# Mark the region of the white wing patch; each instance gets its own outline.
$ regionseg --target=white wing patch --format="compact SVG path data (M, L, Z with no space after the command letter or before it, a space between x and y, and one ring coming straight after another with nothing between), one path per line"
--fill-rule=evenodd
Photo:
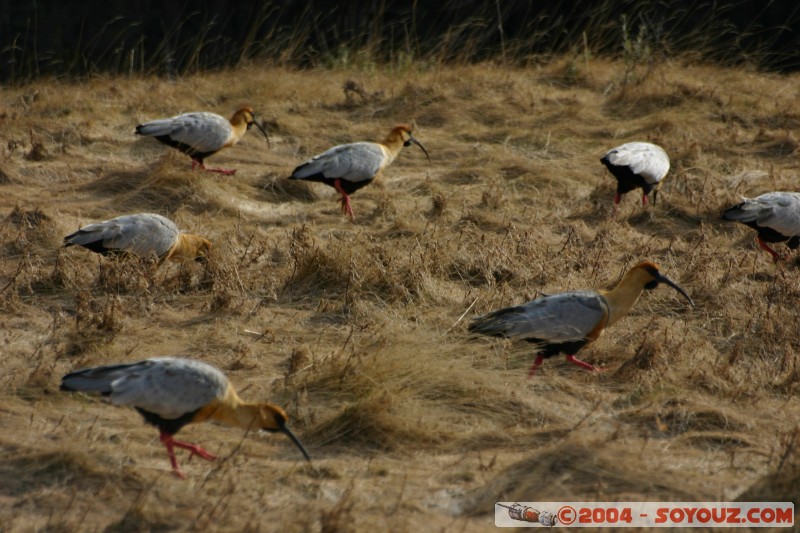
M336 146L306 161L295 170L292 177L300 179L320 173L331 179L342 179L353 182L368 180L372 179L382 169L387 158L385 151L380 144L368 142L354 143Z
M624 144L609 151L605 156L611 164L617 166L628 166L634 174L642 176L648 184L655 184L662 180L668 172L670 167L669 158L664 150L655 144L642 142L633 142Z
M192 112L165 119L155 120L142 125L140 131L143 135L158 136L167 135L173 140L191 147L198 153L216 152L225 146L231 138L233 132L230 122L223 117L214 113L204 112Z
M151 213L139 213L141 214L126 215L109 220L85 226L74 234L68 237L70 243L77 245L82 245L100 241L105 248L126 251L143 257L155 253L159 258L167 253L174 244L180 232L174 222L160 215Z
M228 380L218 369L201 362L176 358L156 358L146 360L132 368L121 377L112 382L112 390L111 399L114 404L137 407L167 419L174 419L203 407L215 399L223 396L228 385Z
M608 307L606 301L598 292L590 290L563 293L536 299L518 307L521 312L499 316L498 320L505 328L505 336L518 339L537 338L549 342L564 342L584 339L608 318Z
M791 236L800 235L800 193L788 192L770 192L752 199L745 199L735 216L735 220L747 223L755 221L758 226L770 228L785 236Z

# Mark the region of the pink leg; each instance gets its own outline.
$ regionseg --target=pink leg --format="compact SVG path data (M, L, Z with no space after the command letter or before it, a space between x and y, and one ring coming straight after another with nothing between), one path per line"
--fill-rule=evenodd
M645 192L642 196L642 204L643 206L647 205L648 202L647 195Z
M218 168L206 167L203 162L192 158L192 171L198 166L203 170L210 172L214 172L226 175L233 175L236 173L236 169L228 169Z
M611 219L615 219L617 215L618 207L619 204L621 200L621 196L618 192L616 193L615 193L613 205L613 209L612 213L610 217Z
M201 164L201 168L206 171L218 173L226 175L233 175L236 173L236 169L230 169L218 168L206 167L205 165Z
M350 200L348 194L342 189L339 178L334 181L334 185L336 189L341 195L342 212L349 216L352 221L355 218L350 204Z
M780 254L779 254L774 250L765 242L759 237L756 238L759 246L760 247L769 253L770 253L773 258L774 262L777 262L783 259Z
M206 460L213 460L217 457L198 446L185 442L174 440L172 435L162 432L160 435L160 440L165 446L173 469L173 473L180 478L185 479L185 475L179 469L174 452L174 447L177 447L189 450L191 453L189 460L195 455L197 455Z
M543 355L538 355L535 360L528 374L528 378L530 378L535 374L537 370L541 365L544 359Z
M566 358L569 362L575 365L590 371L598 372L603 370L602 368L596 367L579 359L577 359L575 355L567 355Z

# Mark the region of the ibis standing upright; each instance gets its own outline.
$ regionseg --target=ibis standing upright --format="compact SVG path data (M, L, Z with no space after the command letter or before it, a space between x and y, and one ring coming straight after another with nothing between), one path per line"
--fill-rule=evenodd
M334 187L341 196L342 212L354 220L354 215L350 203L349 195L372 182L381 171L393 162L404 146L408 146L413 143L420 147L430 162L428 153L421 143L412 136L412 126L403 124L395 126L381 143L361 142L339 145L313 157L294 169L290 179L294 179L321 182Z
M671 286L685 297L693 307L693 301L683 289L660 272L658 266L646 260L630 269L613 290L580 290L545 296L519 306L501 309L475 319L469 326L469 331L480 334L523 340L537 345L538 354L529 372L529 377L533 375L545 359L564 352L568 361L587 370L595 371L599 369L575 357L576 353L586 345L597 340L603 331L627 315L643 291L654 289L661 283Z
M140 256L156 255L162 261L171 260L177 262L190 260L205 261L211 248L210 241L198 235L182 233L174 222L163 216L152 213L139 213L119 217L85 226L64 238L64 247L78 245L104 255L114 255L128 253Z
M645 142L630 142L617 147L607 152L600 160L617 180L617 189L614 199L614 214L623 194L638 188L642 189L642 204L647 205L647 196L652 190L653 194L653 202L655 206L658 191L664 178L670 169L670 160L666 153L660 146Z
M723 219L742 223L758 231L756 239L759 246L770 254L775 262L779 261L782 257L767 243L787 242L787 246L793 250L800 246L800 193L794 192L769 192L754 198L743 198L742 202L724 211Z
M175 440L174 435L187 424L214 420L248 430L278 431L286 434L299 449L306 459L311 459L299 440L287 426L287 414L280 407L267 403L245 403L238 395L226 376L217 368L199 361L180 358L163 357L147 359L139 362L82 369L66 375L62 378L60 390L99 393L110 398L113 404L134 407L148 423L159 428L161 442L165 445L174 474L183 478L174 453L174 447L182 448L207 460L215 460L215 456L197 445Z
M236 111L229 120L217 114L208 112L191 112L164 119L155 120L136 126L136 134L153 137L163 143L175 148L191 157L193 170L198 166L204 170L229 175L235 174L236 169L211 168L205 166L204 159L223 149L238 143L247 131L254 125L260 129L269 143L269 138L265 130L255 119L255 112L252 107L242 107Z

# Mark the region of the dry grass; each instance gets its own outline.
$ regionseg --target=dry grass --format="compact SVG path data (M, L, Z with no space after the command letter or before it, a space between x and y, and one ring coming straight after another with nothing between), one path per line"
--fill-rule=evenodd
M779 268L754 246L751 230L720 222L719 213L741 195L797 189L798 79L673 61L657 64L635 82L624 84L624 62L564 59L522 70L483 65L395 73L251 68L178 80L99 78L78 85L43 81L3 92L0 170L0 275L1 411L0 521L6 531L164 531L177 529L254 531L485 530L496 500L597 499L791 499L797 504L800 359L797 258ZM315 461L308 468L286 438L254 436L210 425L187 428L183 437L201 442L221 460L186 463L187 481L174 479L155 433L132 411L57 391L60 375L78 367L169 354L202 359L223 367L246 398L268 398L284 406ZM535 379L524 377L533 357L528 346L468 337L464 325L475 314L561 290L608 286L644 257L659 263L698 303L693 311L668 288L645 294L632 313L581 354L610 371L590 376L558 358L547 361ZM61 238L82 224L136 211L158 211L215 243L209 264L163 265L132 258L112 261L79 249L60 249ZM430 165L416 149L406 149L382 179L353 195L356 223L342 217L333 189L285 180L298 162L338 142L381 138L393 123L413 120L434 161ZM255 134L210 162L240 169L234 177L190 172L188 159L131 133L137 122L188 110L229 111L246 101L271 123L272 150ZM597 159L609 148L632 139L663 144L674 162L655 208L643 209L633 195L624 198L617 221L608 220L614 186Z

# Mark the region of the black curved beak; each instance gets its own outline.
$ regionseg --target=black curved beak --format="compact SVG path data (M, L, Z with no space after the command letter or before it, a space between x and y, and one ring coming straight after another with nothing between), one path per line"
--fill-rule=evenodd
M693 301L687 293L678 285L662 274L658 274L657 278L656 278L658 282L663 283L672 287L686 298L693 307L696 307Z
M268 146L271 150L271 143L267 133L263 126L260 124L255 120L254 120L247 126L255 125L264 135L268 143Z
M413 137L411 136L410 135L408 140L404 142L404 146L410 146L411 143L413 143L420 147L421 149L425 154L429 162L431 162L430 156L429 155L427 151L422 144Z
M300 441L288 427L285 423L278 420L279 428L277 430L287 435L292 442L297 446L304 456L307 461L311 461L310 457L306 450Z

